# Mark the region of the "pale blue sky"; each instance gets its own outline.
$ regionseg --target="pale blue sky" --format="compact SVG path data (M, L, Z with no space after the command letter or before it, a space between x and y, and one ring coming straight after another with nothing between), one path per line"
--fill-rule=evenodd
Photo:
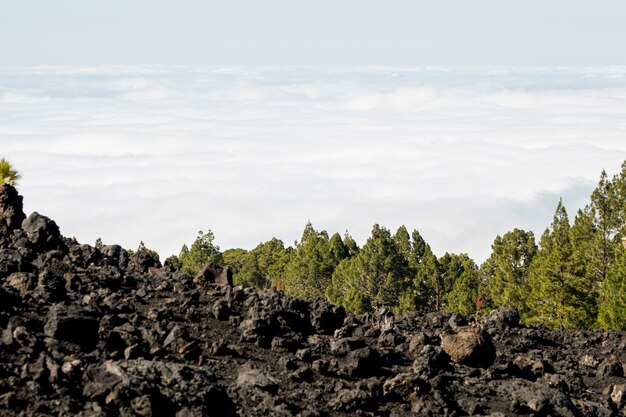
M203 1L199 0L114 0L104 1L82 0L0 0L0 66L16 66L38 64L110 64L295 65L359 65L366 64L399 65L583 65L588 66L626 64L623 46L626 36L626 2L610 0L581 1L577 0L433 0L429 1L387 0L318 0L314 1L254 0Z

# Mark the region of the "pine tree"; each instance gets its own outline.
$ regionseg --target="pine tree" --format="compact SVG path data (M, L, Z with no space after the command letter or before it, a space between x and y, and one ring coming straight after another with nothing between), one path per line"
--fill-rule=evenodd
M179 253L178 257L178 261L177 265L180 266L176 269L181 270L182 270L182 267L189 253L189 249L187 245L183 244Z
M330 283L333 272L337 265L337 261L331 253L329 245L330 241L326 231L319 232L314 229L310 222L308 222L303 232L301 240L297 244L285 271L284 284L284 293L297 297L313 299L317 298L324 297L327 288Z
M625 237L624 225L626 225L626 161L624 161L621 167L620 173L614 176L612 182L612 193L614 214L615 228L617 232L616 238L620 239Z
M411 241L411 237L408 232L408 231L404 225L401 225L397 230L393 238L395 244L399 254L404 257L407 261L413 257L413 246Z
M456 282L465 271L467 267L471 267L475 263L465 254L455 254L445 253L437 262L438 267L437 276L432 276L428 287L430 292L429 303L432 311L437 311L445 309L447 305L447 296L452 290Z
M607 274L606 278L602 284L601 292L603 301L599 308L598 319L598 324L604 328L626 330L626 250L623 246L617 250L615 259Z
M537 252L537 248L533 233L518 229L506 233L503 237L497 236L492 245L492 254L481 267L480 274L486 286L487 304L493 308L505 307L517 309L520 313L524 314L529 293L528 276L531 263Z
M419 255L419 262L416 267L413 289L415 287L416 295L414 302L417 311L426 312L439 311L441 299L445 291L444 284L440 278L440 268L439 261L436 256L432 251L429 245L424 242L424 244L420 251L416 251ZM415 247L419 241L414 241Z
M433 300L436 299L434 288L438 281L439 271L439 264L429 245L425 241L421 235L417 230L413 230L411 237L410 252L407 257L408 265L408 275L404 290L399 299L398 312L404 312L419 311L423 312L434 311Z
M446 310L454 312L458 312L467 315L476 313L478 309L477 301L479 298L481 290L481 284L477 265L468 257L462 259L462 267L463 271L455 281L452 289L447 295L447 301Z
M525 319L530 322L538 324L543 324L550 328L556 329L588 327L595 321L593 299L590 295L590 287L584 276L577 275L573 255L573 249L569 234L570 228L568 217L564 206L560 200L556 210L551 227L545 231L540 240L540 248L531 265L529 281L531 289L529 300L529 312Z
M348 247L344 243L339 233L335 233L330 239L329 244L329 249L330 255L334 260L336 265L338 265L340 261L349 256L350 256Z
M271 286L283 290L283 282L286 268L289 261L290 250L284 248L283 242L276 238L272 238L271 240L260 244L255 248L247 253L241 260L241 266L233 277L234 282L238 285L252 286L258 288L266 288ZM224 254L225 262L227 257L227 251Z
M359 251L360 249L357 244L356 242L346 229L346 231L344 235L343 241L348 253L347 257L352 257L356 255Z
M185 245L181 248L181 252L179 256L181 263L181 270L186 273L193 275L197 273L207 262L212 262L216 264L223 264L222 254L220 251L220 247L214 244L214 233L209 229L206 233L199 231L196 239L189 248Z
M371 236L355 257L345 259L339 264L332 277L332 281L326 293L330 301L342 305L347 309L357 313L361 313L379 307L395 308L398 304L408 270L408 264L406 260L400 253L389 231L385 228L378 225L374 225Z
M238 285L244 285L243 283L237 282L237 277L246 261L250 251L240 248L233 248L223 251L222 256L223 263L228 266L231 270L233 275L233 281Z
M590 265L590 274L596 284L600 285L604 280L614 258L614 252L615 248L614 239L618 231L619 226L617 210L618 210L614 186L612 182L608 180L607 173L603 170L598 185L591 195L591 209L589 214L594 217L595 223L595 235L594 244L588 258Z
M421 263L428 252L432 253L429 246L421 235L418 230L413 230L411 237L412 239L413 253L409 260L412 265L411 266L415 268Z
M343 306L346 310L357 314L361 314L372 310L372 299L370 295L364 287L363 278L361 271L357 266L356 256L351 258L346 258L338 265L333 274L331 282L327 289L325 294L327 299L331 302Z

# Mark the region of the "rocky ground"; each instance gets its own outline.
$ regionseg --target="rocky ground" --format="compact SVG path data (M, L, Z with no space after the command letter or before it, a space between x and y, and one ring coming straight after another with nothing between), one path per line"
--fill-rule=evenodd
M194 278L174 271L143 253L130 257L120 246L93 247L62 237L55 222L34 212L27 219L22 210L22 199L14 188L0 185L0 416L355 416L530 416L625 416L626 386L624 371L626 338L623 333L599 331L557 332L520 325L517 312L499 309L479 322L447 313L396 317L385 311L357 318L322 300L311 302L294 299L271 290L259 291L229 286L228 269L211 265Z

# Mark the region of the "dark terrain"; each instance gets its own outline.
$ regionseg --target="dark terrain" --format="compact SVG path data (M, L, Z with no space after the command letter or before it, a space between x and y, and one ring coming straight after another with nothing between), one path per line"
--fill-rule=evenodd
M520 325L516 311L498 309L479 321L448 313L396 317L385 311L357 318L322 300L311 302L290 298L272 290L261 291L230 286L228 269L209 264L196 278L177 272L142 252L131 256L119 246L105 246L99 249L62 237L55 222L34 212L27 219L22 210L22 199L12 186L0 186L0 416L52 415L57 416L459 416L624 416L626 408L626 381L624 373L626 339L621 332L591 331L552 331Z

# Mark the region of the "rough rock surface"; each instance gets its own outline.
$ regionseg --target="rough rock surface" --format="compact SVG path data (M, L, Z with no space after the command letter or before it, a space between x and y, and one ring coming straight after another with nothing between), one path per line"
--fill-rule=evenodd
M194 276L193 282L196 286L201 288L211 284L228 285L233 285L232 276L232 272L228 266L223 267L210 262L201 268L199 272Z
M322 300L309 302L291 298L271 290L259 291L219 284L215 272L197 279L175 271L144 255L131 257L119 245L98 249L62 237L53 221L35 213L25 220L21 199L12 187L0 186L0 416L416 416L622 416L626 414L625 333L596 331L557 332L519 325L519 316L512 310L496 311L481 321L445 313L396 317L385 311L357 318Z
M444 351L456 362L475 367L482 367L487 368L492 364L495 359L496 353L490 337L488 333L484 331L475 331L461 330L456 333L444 335L441 340L441 344Z

